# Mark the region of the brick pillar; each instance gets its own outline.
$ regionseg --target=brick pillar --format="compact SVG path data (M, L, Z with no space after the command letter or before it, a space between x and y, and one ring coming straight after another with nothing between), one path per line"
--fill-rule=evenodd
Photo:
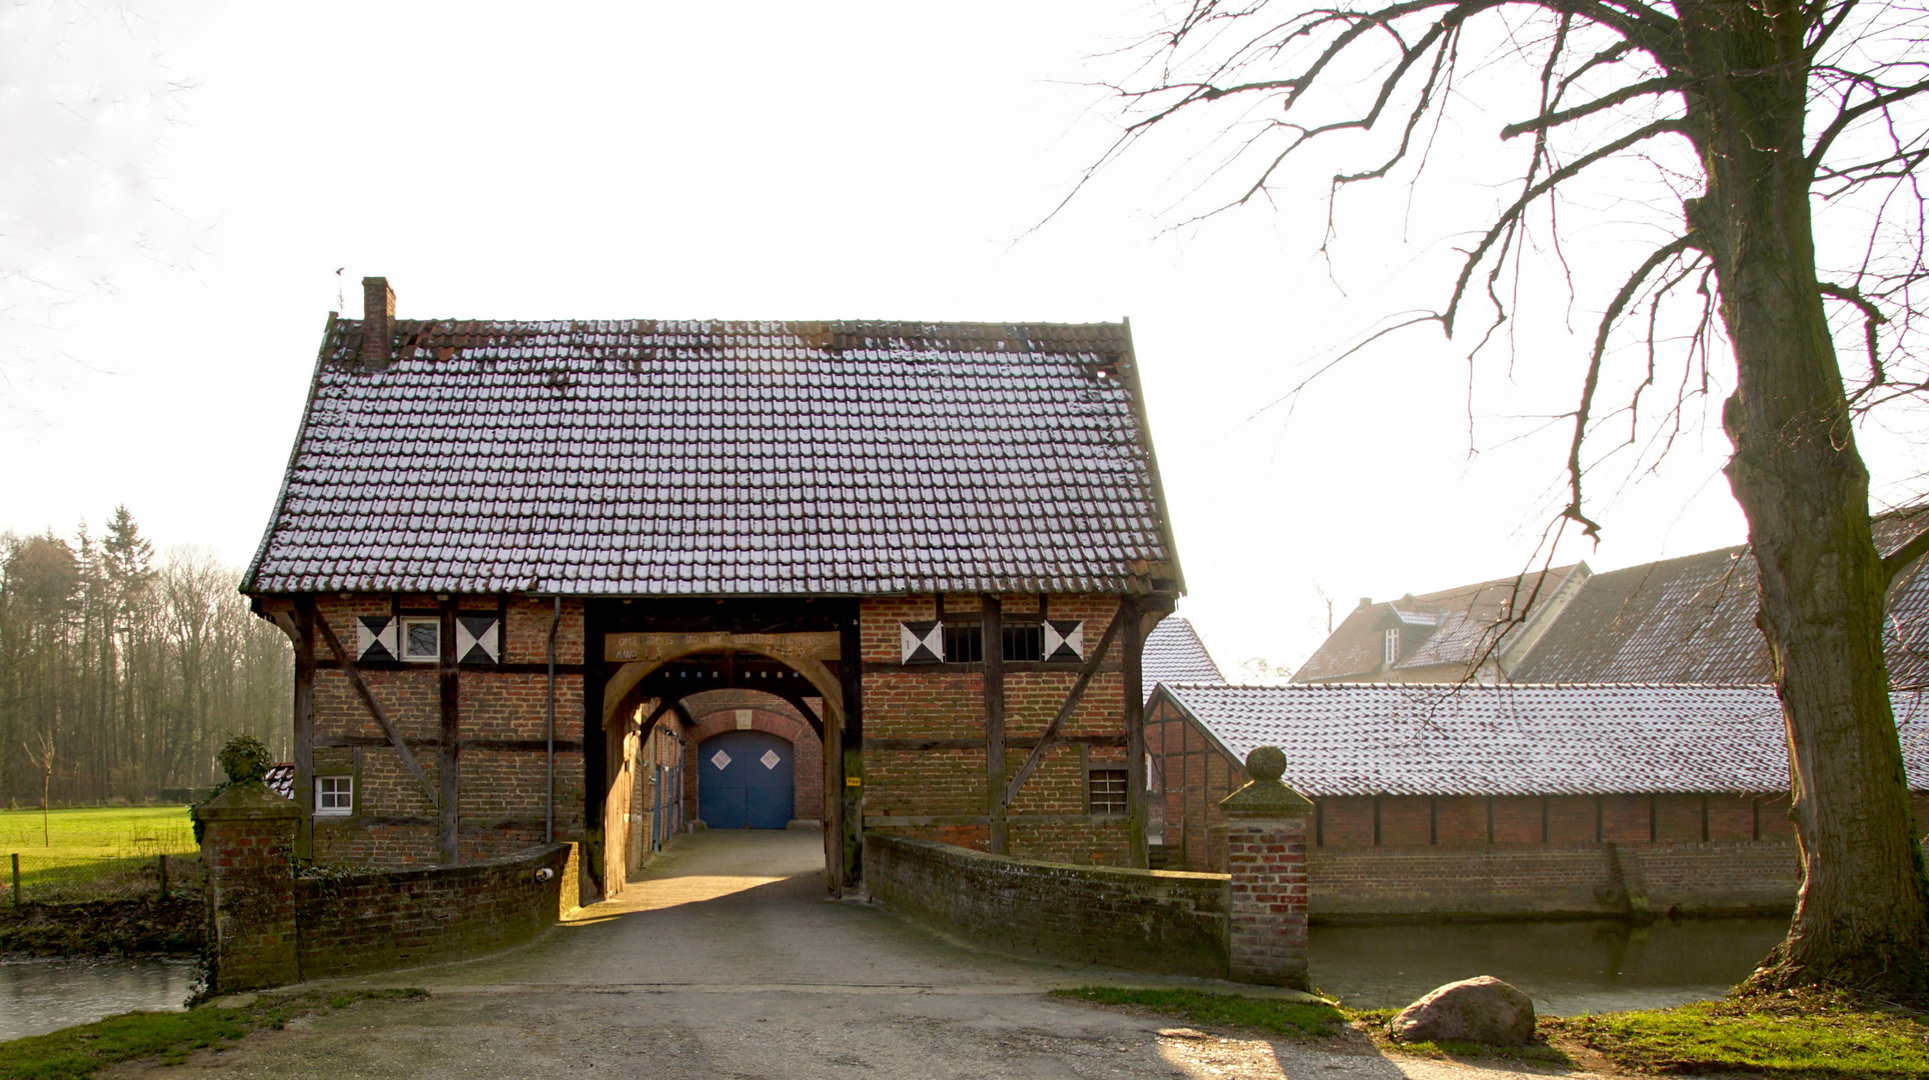
M1251 781L1219 802L1226 817L1226 868L1229 875L1229 953L1231 977L1239 980L1309 989L1307 952L1308 896L1305 837L1311 802L1280 781L1287 759L1277 747L1258 747L1248 754L1245 767Z
M282 798L258 781L233 785L193 811L202 828L202 857L207 873L211 989L220 994L299 982L295 893L292 860L301 809L294 801Z

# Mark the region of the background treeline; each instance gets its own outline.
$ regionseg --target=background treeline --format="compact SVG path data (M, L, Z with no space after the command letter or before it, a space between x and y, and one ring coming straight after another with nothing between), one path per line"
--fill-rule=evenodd
M44 789L55 805L150 801L214 783L214 752L233 733L252 733L285 759L292 673L290 644L280 631L251 613L236 588L241 572L196 549L171 550L159 558L125 507L117 508L98 537L83 524L74 536L0 534L0 800L18 806L39 805Z

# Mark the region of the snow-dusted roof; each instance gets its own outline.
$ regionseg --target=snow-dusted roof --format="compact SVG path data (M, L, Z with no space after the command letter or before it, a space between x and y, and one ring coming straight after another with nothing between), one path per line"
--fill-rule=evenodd
M1278 745L1289 759L1284 779L1307 796L1387 795L1532 795L1673 792L1741 793L1788 790L1788 767L1780 706L1772 686L1604 685L1300 684L1262 687L1180 683L1162 689L1240 761L1257 745ZM1929 699L1914 693L1896 693L1893 699L1912 788L1929 790Z
M1224 677L1189 621L1179 616L1168 616L1159 623L1147 637L1142 653L1142 674L1145 694L1148 699L1159 682L1224 683Z
M391 364L362 364L362 320L333 320L325 337L309 403L274 517L242 587L250 593L322 591L557 592L578 595L865 595L937 591L1172 593L1179 588L1125 326L831 322L395 322Z

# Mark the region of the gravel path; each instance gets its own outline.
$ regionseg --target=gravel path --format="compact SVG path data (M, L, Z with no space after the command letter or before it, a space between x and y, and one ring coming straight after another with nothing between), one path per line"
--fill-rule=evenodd
M367 1003L251 1037L227 1051L199 1054L185 1066L124 1068L101 1076L283 1080L362 1077L479 1080L572 1076L652 1078L874 1078L999 1077L1323 1080L1501 1080L1538 1074L1386 1057L1360 1046L1341 1051L1179 1029L1175 1021L1077 1005L1046 997L1043 991L1068 985L1173 983L1226 990L1225 984L1157 979L1079 966L990 956L957 946L861 903L823 899L820 842L813 832L696 833L665 854L620 898L584 910L532 946L482 960L351 982L355 985L425 986L428 1001Z

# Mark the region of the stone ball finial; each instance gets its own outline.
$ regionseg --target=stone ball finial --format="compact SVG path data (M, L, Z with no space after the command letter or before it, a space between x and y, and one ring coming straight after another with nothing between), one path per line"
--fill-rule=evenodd
M1287 764L1287 757L1280 748L1272 746L1259 746L1250 751L1245 762L1247 772L1253 781L1259 783L1278 782L1283 775Z
M272 755L261 741L251 736L240 735L230 739L217 754L217 760L232 783L258 782L262 780L273 763Z

